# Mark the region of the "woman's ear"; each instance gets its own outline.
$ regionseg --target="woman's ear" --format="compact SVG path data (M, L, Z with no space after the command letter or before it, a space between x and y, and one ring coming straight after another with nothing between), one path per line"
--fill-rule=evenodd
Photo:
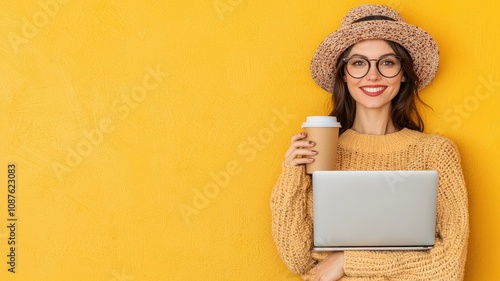
M401 80L401 82L406 82L406 76L403 76Z

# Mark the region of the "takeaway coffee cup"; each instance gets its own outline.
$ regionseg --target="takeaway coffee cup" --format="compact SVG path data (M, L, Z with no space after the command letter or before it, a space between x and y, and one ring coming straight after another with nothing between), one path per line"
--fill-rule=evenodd
M306 173L311 174L315 171L336 170L337 154L337 148L340 124L334 116L308 116L302 127L307 134L307 138L304 140L314 141L316 144L313 149L319 152L314 157L315 161L306 165Z

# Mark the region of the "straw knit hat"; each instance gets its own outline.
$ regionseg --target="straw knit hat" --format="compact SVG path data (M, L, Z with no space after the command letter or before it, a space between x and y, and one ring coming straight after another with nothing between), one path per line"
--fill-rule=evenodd
M336 69L336 63L343 51L352 45L363 40L374 39L379 39L392 41L397 43L404 47L409 53L413 60L414 65L414 69L419 79L419 91L431 82L435 76L437 71L439 60L439 53L437 45L433 38L421 28L406 23L403 19L395 10L388 6L382 5L361 5L350 10L343 19L339 29L327 36L319 46L314 55L311 62L310 69L313 78L318 85L325 90L332 93L334 86L334 76ZM385 19L373 19L375 15Z

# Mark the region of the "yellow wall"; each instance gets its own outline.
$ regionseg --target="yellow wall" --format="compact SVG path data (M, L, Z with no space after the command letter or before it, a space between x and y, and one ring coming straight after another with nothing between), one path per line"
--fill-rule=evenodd
M40 0L36 1L2 1L0 5L0 154L3 182L0 189L0 280L300 280L289 272L278 256L271 237L269 198L291 135L299 131L301 123L307 115L327 113L329 96L313 83L307 68L312 54L323 38L337 27L348 9L366 1L275 1L219 0L197 1ZM465 280L500 280L500 242L500 181L498 176L500 131L500 104L499 5L494 1L455 1L376 1L392 5L410 22L422 27L435 37L441 50L440 71L433 84L422 92L422 98L435 109L423 111L428 130L450 137L459 146L470 196L471 234ZM7 163L16 163L16 274L8 273L9 238L7 196Z

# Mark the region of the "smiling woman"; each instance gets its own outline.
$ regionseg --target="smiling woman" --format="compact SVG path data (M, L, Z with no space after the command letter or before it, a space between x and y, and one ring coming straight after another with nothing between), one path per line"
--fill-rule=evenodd
M342 127L337 147L337 166L339 170L435 170L439 173L435 242L434 248L427 251L349 251L327 252L313 251L312 224L312 176L307 174L303 165L315 161L315 139L306 139L307 134L303 132L293 136L282 166L282 171L271 197L274 241L283 260L292 271L302 275L305 280L339 280L347 277L351 280L463 280L469 231L467 192L457 148L450 140L440 136L423 133L423 122L417 110L418 92L430 83L436 74L439 58L438 48L433 38L422 29L406 23L397 12L388 6L378 5L363 5L354 8L345 16L339 29L328 36L320 45L311 62L312 77L319 86L332 94L333 110L330 115L336 116Z
M384 75L380 72L378 60L382 59L393 51L385 41L381 40L367 40L355 44L348 55L350 60L357 62L363 62L358 57L376 58L371 60L377 61L377 67L369 67L371 64L357 68L352 67L352 63L346 63L345 71L349 75L344 74L343 78L350 94L350 97L355 100L356 106L356 114L360 116L369 114L377 109L377 115L385 116L389 116L390 106L390 102L399 92L400 86L404 79L399 66L396 72L392 67L391 77ZM395 132L395 127L391 120L386 132L389 133ZM353 69L357 70L356 74L360 71L365 73L356 77L352 75ZM356 127L360 125L355 122L352 127ZM398 61L394 56L393 61Z
M424 125L416 106L416 101L421 101L418 94L419 79L413 68L412 58L402 46L395 42L382 40L364 40L346 49L340 57L335 78L335 90L332 96L334 108L330 115L337 116L343 125L342 132L354 126L355 115L358 115L358 121L362 118L369 118L368 113L365 109L374 109L383 110L376 115L390 116L389 128L384 128L385 133L394 132L403 128L408 128L414 130L423 131ZM371 61L375 61L375 67L371 67Z

